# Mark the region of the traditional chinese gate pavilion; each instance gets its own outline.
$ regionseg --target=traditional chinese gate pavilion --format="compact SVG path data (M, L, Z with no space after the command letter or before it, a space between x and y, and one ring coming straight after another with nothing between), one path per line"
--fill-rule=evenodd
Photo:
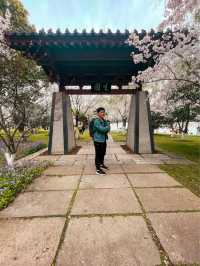
M56 82L59 86L59 92L53 92L50 130L49 135L49 154L67 154L75 145L72 114L69 94L109 94L132 94L129 118L127 144L130 149L136 153L153 153L153 140L150 119L150 111L147 93L143 91L141 87L136 90L122 87L131 83L132 76L136 76L138 72L154 64L153 60L150 59L145 63L134 64L131 56L131 52L138 52L134 46L129 46L126 41L130 35L129 31L112 33L112 31L95 33L93 30L89 33L85 31L79 34L76 30L71 34L67 29L65 33L62 33L58 30L55 34L50 29L46 34L43 30L38 33L10 33L6 36L10 47L20 51L27 57L35 60L45 71L51 82ZM79 89L69 89L71 86L78 86ZM84 89L84 86L91 86L91 89ZM118 89L113 89L111 85L116 85Z

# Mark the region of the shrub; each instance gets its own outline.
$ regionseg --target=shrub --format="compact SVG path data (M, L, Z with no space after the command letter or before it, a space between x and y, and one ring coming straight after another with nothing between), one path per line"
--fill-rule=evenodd
M46 161L38 163L28 162L21 166L19 166L13 171L11 171L6 168L1 168L0 171L0 210L8 206L9 203L12 202L18 193L26 188L28 184L32 182L34 178L39 177L42 173L51 163L47 161Z
M34 153L38 151L47 147L47 145L45 143L41 142L34 142L31 147L30 147L23 152L24 156L26 156Z

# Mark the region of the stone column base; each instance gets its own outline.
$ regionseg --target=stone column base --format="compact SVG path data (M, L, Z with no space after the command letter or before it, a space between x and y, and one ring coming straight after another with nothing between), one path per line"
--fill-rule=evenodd
M53 95L52 100L51 121L50 127L49 138L48 153L51 154L66 154L72 150L75 146L75 138L74 134L73 121L71 109L71 104L69 95L68 95L64 92L54 92Z
M153 136L151 126L151 118L149 101L148 97L148 93L144 91L139 91L132 95L129 116L128 125L127 146L135 153L153 153L154 151L154 147Z

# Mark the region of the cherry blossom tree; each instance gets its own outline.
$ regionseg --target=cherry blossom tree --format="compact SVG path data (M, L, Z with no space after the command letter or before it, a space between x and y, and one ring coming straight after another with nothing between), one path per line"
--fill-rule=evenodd
M199 20L200 12L200 1L198 0L165 0L165 10L164 15L165 19L163 20L159 26L159 29L166 29L164 28L169 27L173 28L178 26L179 28L183 26L183 25L192 26L194 22Z
M144 63L148 64L148 68L144 71L139 72L137 77L133 77L133 83L137 87L139 82L142 82L144 87L150 91L151 105L155 111L158 111L165 115L168 112L173 111L167 103L167 99L169 94L173 95L173 90L177 90L181 94L181 90L186 93L185 87L191 95L194 90L198 91L200 88L200 60L199 56L200 52L200 21L199 17L200 11L200 0L194 0L188 1L186 0L165 0L165 20L159 25L157 33L152 30L149 32L142 31L141 33L133 32L128 40L130 45L134 45L134 52L132 55L134 63L139 64ZM192 104L198 106L198 101ZM173 108L178 108L174 104ZM185 130L187 132L187 126Z

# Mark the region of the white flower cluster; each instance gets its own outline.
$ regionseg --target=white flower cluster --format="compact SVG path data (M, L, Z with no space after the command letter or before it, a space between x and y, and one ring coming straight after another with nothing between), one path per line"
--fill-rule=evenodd
M4 54L3 55L9 54L9 49L5 43L5 32L9 30L10 26L10 21L11 15L8 9L5 14L5 17L1 16L0 17L0 54Z

